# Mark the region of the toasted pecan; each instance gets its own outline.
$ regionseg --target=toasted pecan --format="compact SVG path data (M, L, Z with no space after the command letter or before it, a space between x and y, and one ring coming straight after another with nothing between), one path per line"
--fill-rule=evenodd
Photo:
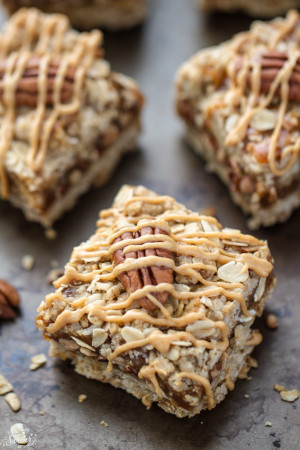
M15 308L19 305L20 301L19 295L15 288L5 281L0 279L0 319L7 319L7 320L15 318L16 316Z
M173 283L174 277L173 270L165 266L146 266L139 269L121 273L119 278L128 293L132 293L139 289L142 289L144 286L151 285L155 286L161 283ZM166 249L155 248L155 242L153 242L153 248L143 250L139 250L136 252L128 252L124 254L122 248L113 253L113 260L115 265L119 265L129 258L136 259L151 256L159 256L159 257L172 259L173 257L172 252ZM154 226L154 228L147 226L134 233L129 232L125 232L113 242L118 242L125 240L138 238L141 236L156 234L155 235L167 234L166 232ZM140 306L149 310L154 310L158 307L147 297L143 297L138 299ZM168 298L168 292L158 292L160 293L153 294L161 304L165 304Z
M38 103L38 99L40 94L39 89L39 74L42 69L40 68L41 61L40 57L35 56L28 59L23 72L18 82L15 97L15 103L19 106L23 106L36 107ZM59 71L60 65L60 61L57 57L50 60L50 61L46 70L46 91L45 100L47 105L53 105L55 100L54 97L56 77ZM59 94L59 101L65 102L71 98L73 94L74 84L74 79L76 70L73 66L69 66L64 75L62 85ZM3 95L5 90L5 75L7 68L7 60L5 60L0 62L0 99L3 99Z

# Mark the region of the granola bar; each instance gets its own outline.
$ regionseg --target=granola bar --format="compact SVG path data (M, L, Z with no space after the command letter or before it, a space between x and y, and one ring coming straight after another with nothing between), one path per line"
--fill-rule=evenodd
M166 411L180 417L192 417L203 409L213 409L233 387L239 373L247 371L249 354L262 339L261 333L251 328L255 318L261 314L275 284L272 260L267 243L233 229L223 228L215 218L190 211L171 197L158 195L144 187L123 186L110 209L101 212L95 234L87 241L75 248L63 276L54 283L56 290L41 303L36 322L51 346L50 355L64 359L71 359L78 373L123 389L140 399L149 408L154 401Z
M300 0L196 0L196 4L202 9L206 11L220 11L227 12L242 11L250 15L257 17L273 17L279 14L285 13L288 9L293 8L300 7Z
M135 149L137 136L140 130L140 114L143 98L135 82L129 78L111 71L109 63L103 58L101 49L102 35L98 29L86 34L71 29L67 17L58 14L46 15L33 8L19 10L5 26L0 36L0 189L3 197L22 209L28 219L49 226L76 202L78 197L93 185L100 186L108 180L121 157L124 153Z
M229 41L217 46L200 51L180 68L177 77L177 110L187 127L187 137L192 146L208 163L208 168L218 174L228 187L233 200L250 217L249 226L255 229L261 225L266 226L285 221L300 204L300 168L299 164L300 142L299 126L300 122L300 54L299 50L300 38L300 20L299 13L293 10L288 13L286 18L277 18L270 22L254 22L249 31L237 34Z
M139 24L147 17L149 0L1 0L3 4L11 14L15 13L19 8L26 7L36 7L47 13L59 13L66 14L69 18L73 26L83 29L90 29L96 27L108 29L113 31L130 28Z

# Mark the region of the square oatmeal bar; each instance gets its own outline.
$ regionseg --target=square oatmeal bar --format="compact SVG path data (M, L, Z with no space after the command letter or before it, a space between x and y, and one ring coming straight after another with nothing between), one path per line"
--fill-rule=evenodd
M299 131L300 119L300 19L298 11L290 11L286 18L277 18L270 22L254 22L249 31L237 34L229 41L217 46L200 51L181 67L177 75L177 111L186 124L188 140L192 146L208 163L208 167L217 174L229 188L232 198L250 218L249 227L256 228L261 225L266 226L285 221L300 204L300 135Z
M158 195L143 187L123 186L110 209L101 212L95 235L74 249L63 276L54 283L56 289L40 306L36 322L51 346L51 355L72 361L78 373L123 389L140 399L149 408L154 401L166 411L180 417L191 417L205 409L213 409L232 390L239 374L245 374L249 367L249 355L262 339L261 333L251 327L255 318L261 314L274 286L273 263L267 243L233 229L223 228L215 218L190 211L171 197Z
M140 127L140 114L144 98L135 82L129 78L111 71L109 63L103 58L101 49L102 35L97 29L89 33L80 33L70 28L69 21L65 16L56 14L50 15L44 14L35 9L22 9L14 15L4 27L0 37L0 190L2 197L22 209L28 219L39 222L48 227L76 202L78 197L93 185L99 186L107 181L123 154L135 149Z

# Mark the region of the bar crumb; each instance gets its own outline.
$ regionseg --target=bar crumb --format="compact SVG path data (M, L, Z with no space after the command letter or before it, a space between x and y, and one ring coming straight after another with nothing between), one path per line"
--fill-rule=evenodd
M48 240L52 240L56 239L57 235L57 231L55 229L51 228L47 228L45 231L45 235Z
M19 411L21 408L21 402L19 398L14 392L9 392L11 393L6 394L4 398L12 410L15 412Z
M276 315L272 314L268 314L266 318L266 324L269 329L276 329L278 326L278 319Z
M10 433L13 438L17 444L22 445L26 445L28 441L26 436L24 427L22 423L17 423L13 425L12 425L10 429Z
M292 402L296 401L299 397L299 393L298 390L294 389L292 390L285 390L280 392L281 399L288 402Z
M0 395L3 395L8 393L12 391L13 391L13 387L11 383L2 375L0 373Z
M26 254L28 255L23 255L21 263L23 268L24 269L28 271L32 270L33 266L34 268L35 261L34 257L32 255Z
M286 391L287 389L283 386L278 384L274 384L273 389L278 392Z
M43 354L38 354L31 357L31 363L29 367L31 371L37 370L37 369L46 364L47 360L47 359L46 355L42 353Z
M249 357L247 360L250 367L253 368L258 368L258 363L256 359L252 357Z

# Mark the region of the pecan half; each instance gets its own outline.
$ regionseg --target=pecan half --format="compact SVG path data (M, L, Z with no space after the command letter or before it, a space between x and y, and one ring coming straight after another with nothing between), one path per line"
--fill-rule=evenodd
M141 269L125 272L119 275L119 278L128 293L132 293L148 285L157 285L161 283L173 283L174 278L173 274L173 270L168 267L162 266L151 266L149 267L142 267ZM116 251L113 255L113 260L115 265L119 265L129 258L135 259L147 256L156 256L173 259L172 253L168 250L155 248L155 242L153 242L153 249L140 250L136 252L128 252L124 254L122 249ZM132 239L147 235L160 234L166 235L167 233L159 228L143 227L137 233L125 232L113 242L119 242L122 240ZM143 297L138 299L140 306L150 310L155 310L157 307L152 301L145 297ZM159 292L161 293L152 294L163 304L168 300L168 292Z
M20 302L20 298L18 293L15 288L5 281L0 279L0 319L11 319L15 318L16 314L14 309L18 306Z
M39 92L38 80L38 76L41 69L40 64L42 59L38 57L32 57L28 59L22 75L19 80L15 95L15 103L19 106L37 107ZM60 65L60 60L57 58L53 58L50 62L47 68L45 81L47 85L46 96L46 104L51 106L54 102L53 93L54 93L55 79L58 73ZM76 69L70 66L67 70L63 80L62 87L60 93L60 101L65 102L70 99L73 93L74 79ZM4 82L4 78L7 67L7 60L5 60L0 62L0 100L2 100L5 87Z
M261 68L261 76L260 91L263 93L269 93L270 88L274 80L288 59L288 54L274 50L264 52L261 56L260 60ZM289 90L288 97L289 101L300 101L300 57L296 63L291 74L289 81ZM242 59L239 59L236 66L237 74L242 67L243 63ZM251 77L250 72L247 78L247 80L249 87L251 83ZM281 96L280 85L275 93L277 96Z

